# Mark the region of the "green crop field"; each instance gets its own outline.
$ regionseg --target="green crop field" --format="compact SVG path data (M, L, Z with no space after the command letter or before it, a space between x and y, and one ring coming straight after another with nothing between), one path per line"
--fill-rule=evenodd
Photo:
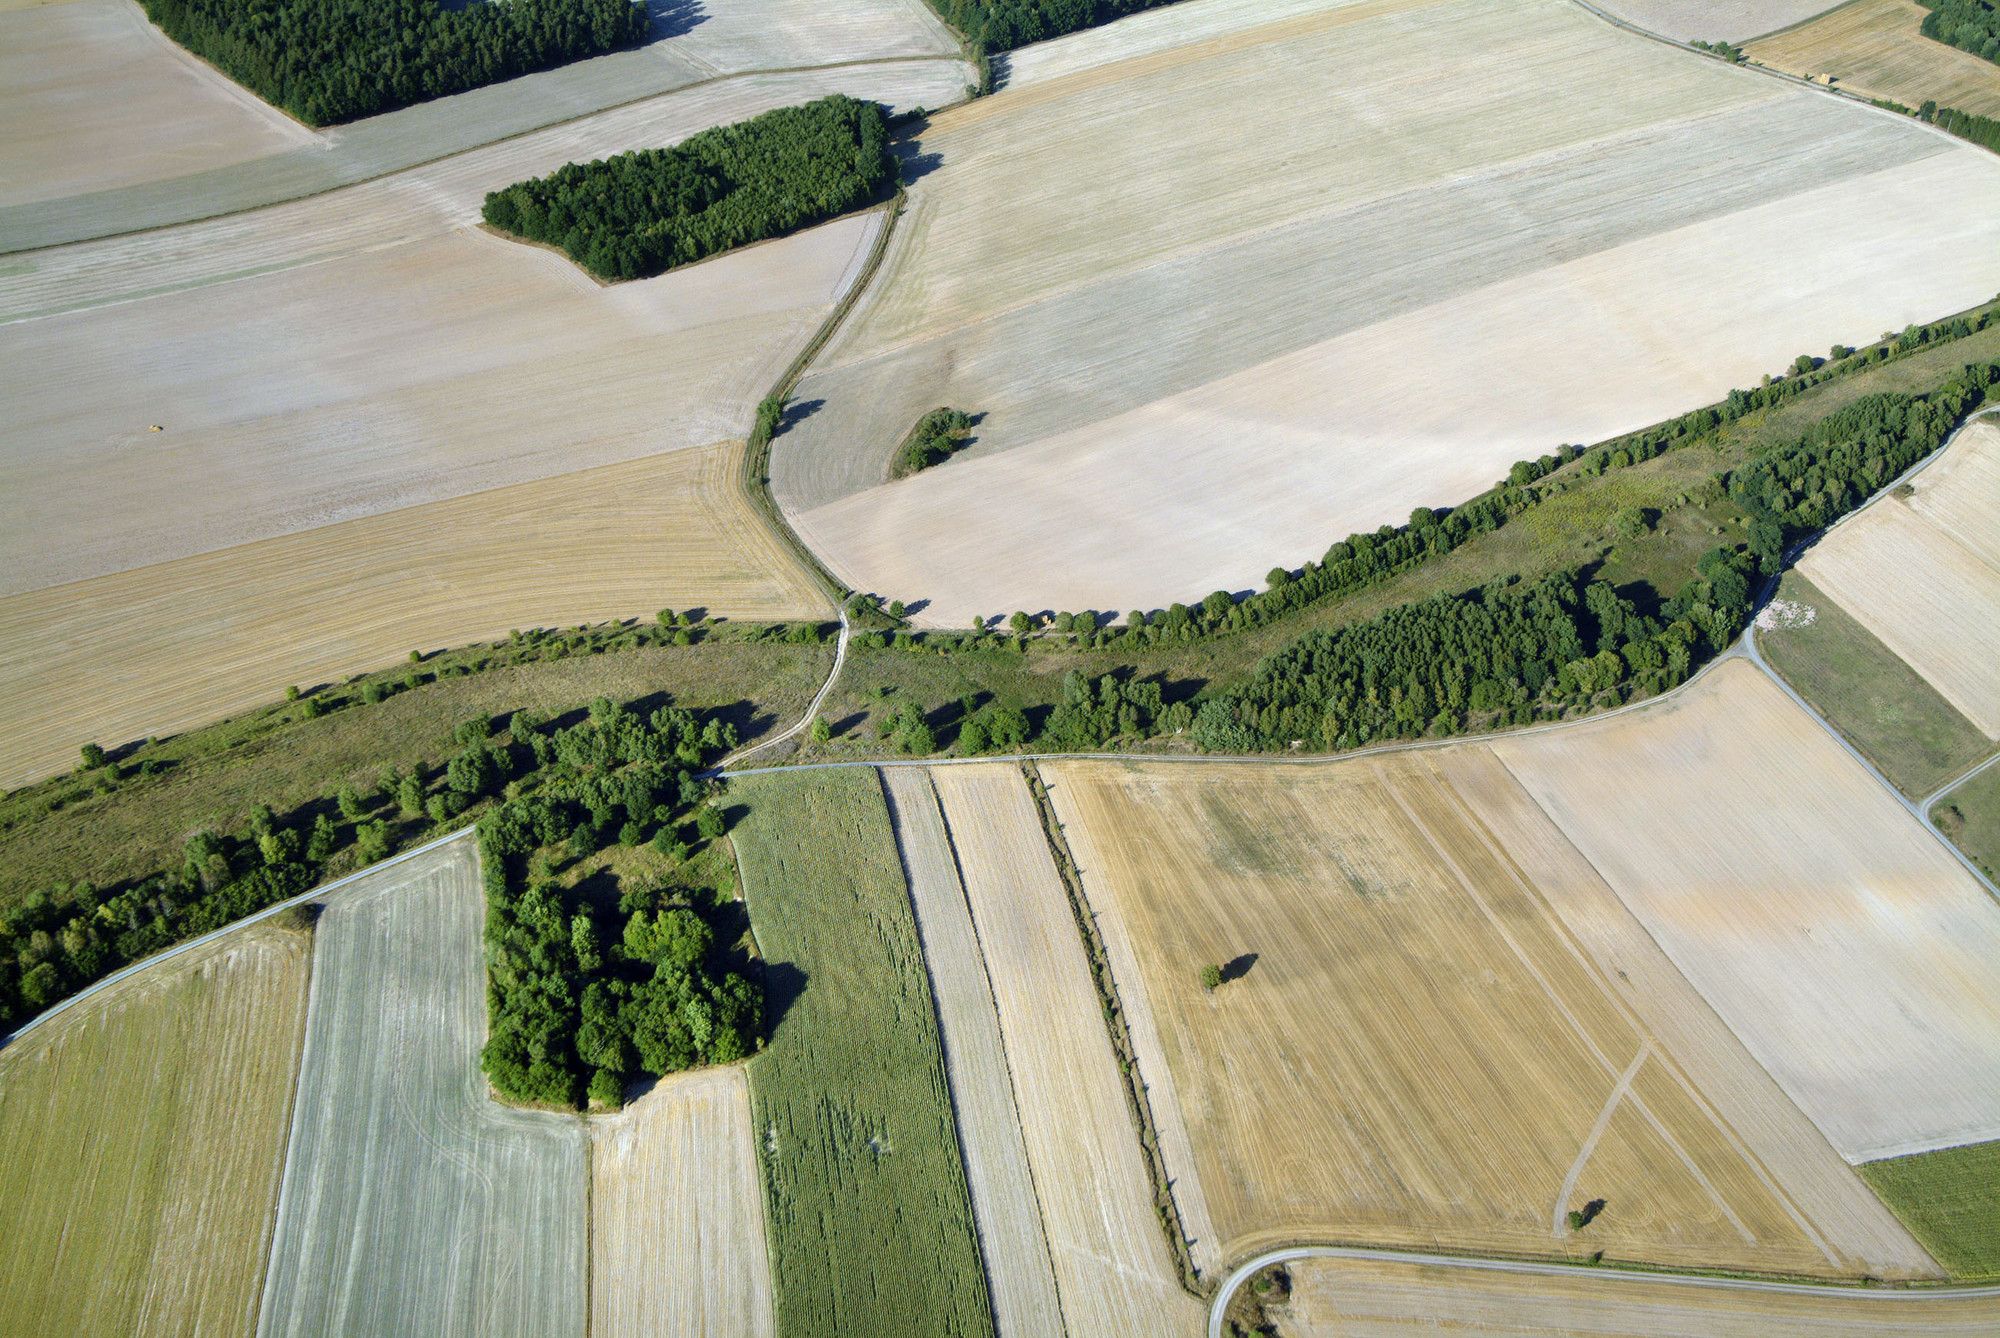
M1868 1163L1858 1168L1864 1178L1926 1248L1956 1279L1967 1281L2000 1279L2000 1142L1988 1142Z
M2000 878L2000 766L1994 766L1949 792L1933 811L1933 821L1992 878Z
M874 772L857 770L736 781L730 791L731 814L744 807L735 836L755 935L767 964L772 1038L747 1068L766 1197L778 1329L785 1338L841 1334L987 1335L993 1324L947 1088L933 999L883 797Z
M1891 650L1796 570L1786 573L1776 598L1800 610L1777 609L1776 626L1761 630L1757 643L1771 665L1910 797L1922 797L1981 758L1993 747L1975 726Z

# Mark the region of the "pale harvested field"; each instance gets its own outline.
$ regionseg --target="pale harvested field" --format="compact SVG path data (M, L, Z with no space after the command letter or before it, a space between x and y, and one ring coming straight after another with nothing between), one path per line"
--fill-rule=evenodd
M1909 497L1887 496L1840 524L1806 554L1799 569L1909 665L1990 738L2000 739L2000 427L1989 420L1965 429L1940 459L1913 478Z
M1841 1154L1855 1162L2000 1137L2000 908L1927 830L1748 661L1727 661L1677 697L1645 711L1529 739L1496 742L1494 751L1631 910L1681 971Z
M653 279L603 289L558 254L463 231L250 279L0 328L0 590L10 594L450 497L741 436L755 403L818 322L866 252L878 216L867 213ZM199 481L199 486L162 488L166 479Z
M190 728L275 699L290 685L310 686L394 662L412 651L500 638L513 629L651 616L662 606L756 620L830 616L830 602L742 495L739 443L719 443L420 506L0 599L0 785L15 786L64 767L85 742L115 743Z
M1820 1275L1935 1276L1936 1267L1712 1014L1611 892L1483 746L1314 766L1063 763L1050 767L1051 793L1084 878L1128 1013L1151 1013L1157 1038L1138 1049L1149 1084L1169 1074L1189 1133L1192 1162L1168 1161L1178 1191L1198 1184L1229 1261L1299 1238L1577 1258L1601 1249L1615 1259ZM1201 966L1245 961L1240 974L1211 995L1198 982ZM1570 1232L1563 1214L1596 1198L1607 1205L1585 1232Z
M999 1338L1063 1334L1062 1316L990 982L935 792L926 771L914 768L884 768L882 774L938 1012L943 1052Z
M540 1338L583 1333L586 1317L588 1136L581 1118L504 1108L491 1100L477 1056L485 1035L483 901L473 845L468 837L343 891L319 920L304 1059L259 1326L260 1334L395 1333L522 1334Z
M1549 1277L1379 1261L1310 1259L1289 1264L1295 1297L1282 1330L1289 1338L1389 1338L1446 1331L1456 1334L1590 1338L1768 1338L1773 1334L1853 1338L1890 1338L1907 1334L1988 1335L2000 1326L2000 1301L1869 1293L1802 1295L1672 1283L1607 1274Z
M0 1310L15 1335L240 1333L252 1325L277 1194L305 1005L310 938L265 924L236 933L130 978L72 1009L0 1051L0 1163L7 1191L0 1195Z
M1890 99L1915 109L1927 100L1984 116L2000 116L2000 65L1922 35L1920 27L1928 11L1914 0L1857 0L1811 22L1750 45L1746 54L1759 63L1812 78L1835 75L1838 87L1864 97Z
M1012 764L938 768L932 771L992 984L1065 1325L1069 1334L1199 1334L1203 1307L1180 1287L1151 1199L1147 1172L1076 924L1023 777Z
M740 1066L672 1075L616 1115L591 1118L591 1329L600 1334L677 1334L692 1338L771 1338L775 1331L763 1210L748 1095Z
M861 587L932 602L922 616L944 626L1017 608L1140 607L1258 585L1273 562L1296 565L1346 533L1477 492L1519 458L1631 428L1715 398L1808 351L1970 305L2000 286L2000 162L1921 127L1625 34L1563 0L1328 3L1252 27L1257 11L1231 8L1176 46L1163 19L1118 44L1098 33L1050 44L1001 95L936 117L920 146L938 165L915 184L878 279L797 392L825 404L775 443L773 489L799 530L838 574ZM885 484L888 456L917 414L941 402L984 413L976 444L949 466ZM1344 71L1301 94L1289 79L1301 67Z
M0 208L199 172L289 150L317 152L314 134L180 49L150 24L132 0L75 0L33 8L0 11Z
M1645 29L1683 41L1719 39L1738 42L1805 21L1834 7L1840 0L1590 0L1597 9Z
M812 0L731 0L679 8L682 21L648 44L317 132L297 131L303 145L275 144L251 160L162 174L135 162L123 176L100 174L101 193L0 204L0 251L24 250L204 218L317 194L613 108L678 93L687 103L729 93L720 81L765 71L817 69L843 87L856 75L868 81L851 91L902 106L939 106L959 98L973 77L949 35L922 0L845 0L835 7ZM160 131L125 104L115 68L97 69L100 45L79 49L68 72L71 97L89 98L91 134L72 130L70 140L83 156L127 157L119 137L161 138ZM218 75L205 71L202 76L273 118L279 115ZM0 82L0 124L13 119L17 84ZM29 17L0 14L0 51L15 24ZM594 143L590 157L634 146L607 140ZM896 62L868 72L860 67L871 60ZM164 110L183 117L186 98ZM135 7L125 6L135 23L144 23Z

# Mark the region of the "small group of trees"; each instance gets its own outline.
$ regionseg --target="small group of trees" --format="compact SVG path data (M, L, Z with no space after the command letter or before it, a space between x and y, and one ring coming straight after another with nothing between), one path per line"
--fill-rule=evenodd
M962 411L946 407L931 410L920 418L896 453L892 465L892 476L901 478L940 463L965 445L974 423L972 416Z
M558 870L607 846L647 844L678 867L688 859L694 842L711 842L726 834L726 820L697 771L736 745L735 730L722 719L664 705L645 716L600 697L582 722L557 730L536 719L516 717L511 731L537 761L533 787L514 794L479 820L479 837L488 905L489 1037L481 1062L496 1090L514 1100L574 1108L590 1102L616 1106L632 1077L739 1059L754 1050L762 1027L762 988L728 962L711 921L723 894L714 889L623 880L615 907L564 884Z
M511 0L451 7L427 0L141 0L148 17L172 38L269 102L315 127L372 115L633 45L644 39L651 25L646 5L628 0Z
M556 246L601 280L624 280L644 277L820 222L865 205L897 180L882 107L837 94L801 106L781 108L739 123L703 131L670 148L637 151L561 168L550 175L513 184L485 197L484 221L510 234ZM756 433L766 441L782 417L782 401L760 404Z

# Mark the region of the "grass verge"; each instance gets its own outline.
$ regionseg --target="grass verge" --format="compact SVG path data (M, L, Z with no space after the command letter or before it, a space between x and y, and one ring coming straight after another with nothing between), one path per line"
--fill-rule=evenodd
M2000 765L1995 765L1950 791L1932 811L1933 820L1991 879L2000 880Z
M1860 1174L1930 1253L1958 1282L2000 1281L2000 1142L1988 1142L1866 1163L1858 1168Z
M788 1338L812 1338L839 1333L954 1335L991 1334L993 1324L946 1082L936 1014L880 783L870 770L749 779L730 786L730 804L748 806L732 825L754 932L766 966L766 1005L772 1039L747 1069L764 1187L778 1329Z
M1795 569L1782 578L1770 626L1759 631L1758 644L1769 663L1852 743L1864 752L1908 796L1920 799L1993 749L1980 731L1891 650Z

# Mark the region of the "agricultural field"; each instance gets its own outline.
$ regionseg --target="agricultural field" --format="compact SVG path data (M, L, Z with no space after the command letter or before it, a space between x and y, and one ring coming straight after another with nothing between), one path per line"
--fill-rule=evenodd
M788 1338L850 1333L916 1333L958 1338L992 1331L992 1316L939 1039L938 1018L880 784L872 771L856 770L735 780L727 793L746 900L765 974L768 1046L749 1062L747 1073L763 1184L777 1327Z
M543 1336L584 1332L587 1306L589 1135L577 1117L500 1106L492 1099L478 1061L486 1023L482 898L474 845L469 837L372 875L334 897L319 921L303 1062L258 1331L265 1335L341 1332L470 1332Z
M2000 287L2000 161L1921 127L1623 32L1566 0L1287 5L1273 18L1236 4L1231 27L1194 0L1170 10L1192 37L1167 46L1168 20L1082 35L1077 59L1022 56L1022 81L931 119L912 150L923 167L875 280L795 393L814 409L773 442L772 489L794 527L848 583L922 605L920 620L945 627L1018 609L1129 608L1259 587L1274 563L1294 567L1345 534L1478 493L1518 459L1647 424L1782 369L1798 355L1969 306ZM981 415L971 444L944 466L888 483L890 455L919 414L944 403ZM1289 77L1300 67L1343 71L1302 94Z
M570 625L649 615L662 606L736 619L775 620L829 616L830 600L751 506L741 486L741 445L726 441L388 512L0 599L0 784L15 784L60 770L87 740L117 741L186 729L276 698L287 685L338 681L356 670L392 663L414 647L470 643L561 618Z
M1714 1009L1843 1156L1856 1163L2000 1137L2000 912L1998 905L1948 851L1752 664L1729 659L1679 695L1642 711L1535 737L1494 742L1492 749Z
M1860 1168L1863 1176L1956 1279L1972 1281L2000 1280L2000 1142L1987 1142L1870 1163Z
M1988 419L1966 427L1940 456L1906 485L1843 521L1804 555L1799 570L1907 663L1989 739L2000 741L2000 523L2000 424Z
M2000 881L2000 766L1990 767L1951 790L1932 811L1933 821L1993 880Z
M1889 648L1795 569L1784 574L1775 598L1760 615L1756 643L1770 665L1880 768L1907 796L1921 799L1992 751L1996 745Z
M1177 1094L1192 1158L1178 1164L1163 1133L1177 1201L1198 1185L1228 1262L1295 1239L1347 1240L1424 1249L1633 1261L1825 1276L1934 1277L1933 1264L1681 977L1640 925L1484 745L1314 765L1061 762L1043 769L1130 1015L1151 1014L1154 1039L1132 1027L1148 1088ZM1211 991L1200 976L1212 964L1224 979ZM1581 1229L1567 1215L1599 1207Z
M935 768L932 772L993 990L1066 1329L1071 1334L1196 1334L1201 1329L1202 1305L1181 1288L1151 1196L1148 1174L1076 922L1023 775L1013 763ZM1184 1219L1198 1215L1183 1205Z
M998 1335L1059 1335L1065 1330L993 993L951 844L928 772L914 767L884 768L882 775L939 1015L941 1040Z
M1572 1338L1766 1338L1772 1334L1837 1334L1847 1338L1893 1338L1914 1333L1968 1338L1991 1333L2000 1321L2000 1299L1964 1299L1876 1290L1822 1294L1754 1290L1715 1281L1665 1281L1604 1273L1569 1272L1557 1277L1455 1264L1316 1258L1289 1263L1293 1291L1279 1328L1286 1338L1396 1338L1447 1331L1472 1336L1568 1335Z
M672 1075L617 1113L591 1118L590 1271L591 1331L604 1334L683 1334L693 1338L772 1338L774 1327L763 1212L747 1088L740 1065Z
M673 102L691 108L773 71L816 71L840 81L860 77L893 90L884 101L936 107L958 99L976 78L954 41L921 0L852 0L834 8L805 0L731 0L727 4L657 4L652 42L321 131L309 132L186 54L149 26L137 9L103 0L79 0L42 11L0 12L0 50L34 58L34 77L0 81L0 126L61 118L74 124L0 143L0 250L21 251L183 223L319 194L614 109ZM174 123L207 116L192 123L213 142L195 152L184 147L162 168L132 147L200 144ZM597 139L587 157L640 145ZM265 143L243 141L269 121ZM75 156L67 161L52 156L59 145Z
M306 997L311 937L299 929L267 922L226 936L118 983L13 1040L0 1053L0 1125L7 1192L0 1196L0 1298L13 1334L169 1334L242 1332L253 1323L285 1147Z
M66 3L0 10L0 208L183 175L307 147L316 139L309 129L269 106L166 38L131 0L70 0Z
M2000 116L2000 65L1921 34L1920 27L1929 11L1915 0L1853 0L1814 19L1746 46L1749 59L1786 72L1823 80L1830 75L1838 88L1871 99L1887 99L1915 109L1927 100L1982 116Z
M1739 43L1805 21L1834 7L1840 0L1688 0L1591 0L1593 7L1639 27L1681 41L1721 39Z

